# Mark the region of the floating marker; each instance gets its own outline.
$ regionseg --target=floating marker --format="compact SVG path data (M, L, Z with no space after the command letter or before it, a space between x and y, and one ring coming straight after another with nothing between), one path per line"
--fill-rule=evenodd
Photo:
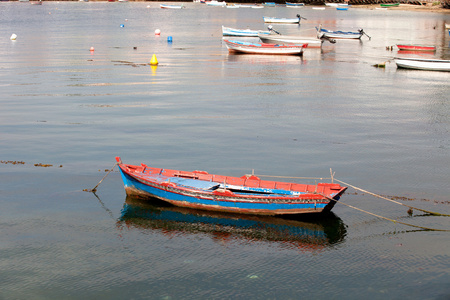
M161 32L160 29L156 29L155 31L155 35L158 35L159 36Z
M10 38L12 40L16 40L17 36L16 34L12 34Z
M158 62L155 54L154 53L151 59L150 64L151 65L158 65Z
M120 27L123 28L124 26L124 24L120 24Z
M90 51L94 51L95 50L94 47L90 47Z
M172 43L172 36L168 36L167 41L168 43Z

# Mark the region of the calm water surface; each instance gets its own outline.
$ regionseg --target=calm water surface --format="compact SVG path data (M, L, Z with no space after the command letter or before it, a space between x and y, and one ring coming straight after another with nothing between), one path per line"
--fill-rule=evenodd
M252 9L228 9L187 3L185 10L161 10L158 3L52 2L37 6L15 2L0 4L0 87L1 162L0 167L0 298L7 299L247 299L401 299L450 299L450 233L422 230L390 222L338 204L330 217L293 219L240 217L151 205L127 198L118 172L113 172L102 182L96 195L81 191L95 186L120 155L125 163L145 163L159 167L189 170L198 169L237 177L247 173L291 176L328 177L331 167L337 179L379 194L400 197L399 202L449 215L450 171L450 73L398 70L391 60L395 55L450 59L450 38L443 25L450 22L450 14L352 8L348 11L276 8ZM323 50L307 49L303 57L229 55L221 40L221 26L265 30L261 16L292 17L299 13L306 18L301 25L275 25L276 30L286 34L314 35L314 26L345 30L363 28L372 39L324 44ZM449 217L424 216L417 211L409 217L406 208L351 189L341 201L385 217L423 227L450 229ZM385 49L397 43L437 44L436 53L402 53ZM156 68L147 65L154 53L160 63ZM371 65L386 62L386 68L375 68ZM37 167L33 165L50 163L52 167ZM13 42L9 38L14 32L19 37ZM155 29L161 29L161 36L154 36Z

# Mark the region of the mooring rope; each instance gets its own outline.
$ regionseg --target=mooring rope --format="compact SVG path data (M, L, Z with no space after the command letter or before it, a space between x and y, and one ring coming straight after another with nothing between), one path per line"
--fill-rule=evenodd
M334 201L337 203L342 204L346 206L354 209L371 215L380 218L396 223L402 224L408 226L422 229L432 231L437 231L450 232L450 230L446 229L438 229L421 226L411 224L399 221L375 214L370 212L353 206L334 199L325 195L318 193L320 195L324 197L329 200Z
M115 166L119 164L119 163L116 162L113 166L108 172L100 181L93 189L84 189L83 191L95 193L97 189L97 188L102 182L109 174L110 173L112 172Z
M407 205L397 201L387 198L357 187L347 183L334 178L334 180L350 187L354 189L371 195L378 198L395 203L409 208L428 213L433 215L440 216L450 216L449 214L443 214L426 210L411 206Z
M258 174L254 176L263 177L283 178L288 179L314 179L319 180L330 179L341 183L356 190L363 192L382 199L398 204L403 206L430 214L438 216L445 216L449 217L450 215L448 214L444 214L430 211L407 205L402 203L382 196L357 187L345 182L339 180L334 177L334 173L332 173L332 177L330 178L327 177L323 178L300 177L282 176L260 175Z

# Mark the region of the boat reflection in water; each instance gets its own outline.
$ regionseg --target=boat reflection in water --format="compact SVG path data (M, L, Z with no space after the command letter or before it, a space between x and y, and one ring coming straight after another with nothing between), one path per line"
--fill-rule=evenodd
M258 216L212 212L172 206L157 199L143 200L135 197L127 196L121 215L117 222L118 228L125 229L156 230L171 236L175 233L188 235L193 234L205 234L222 242L243 240L247 242L258 241L278 243L283 246L311 252L319 251L343 241L346 234L345 226L340 218L331 213L320 216L275 217L265 216Z

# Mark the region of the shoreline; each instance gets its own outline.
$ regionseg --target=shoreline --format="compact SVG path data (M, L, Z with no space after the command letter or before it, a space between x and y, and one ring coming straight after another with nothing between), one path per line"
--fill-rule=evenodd
M385 9L390 10L412 11L428 12L441 13L443 13L450 14L450 9L445 8L440 5L424 5L404 4L400 4L399 6L395 7L388 7ZM360 5L354 5L351 7L356 8L362 8L372 10L380 8L383 8L378 4L362 4Z

